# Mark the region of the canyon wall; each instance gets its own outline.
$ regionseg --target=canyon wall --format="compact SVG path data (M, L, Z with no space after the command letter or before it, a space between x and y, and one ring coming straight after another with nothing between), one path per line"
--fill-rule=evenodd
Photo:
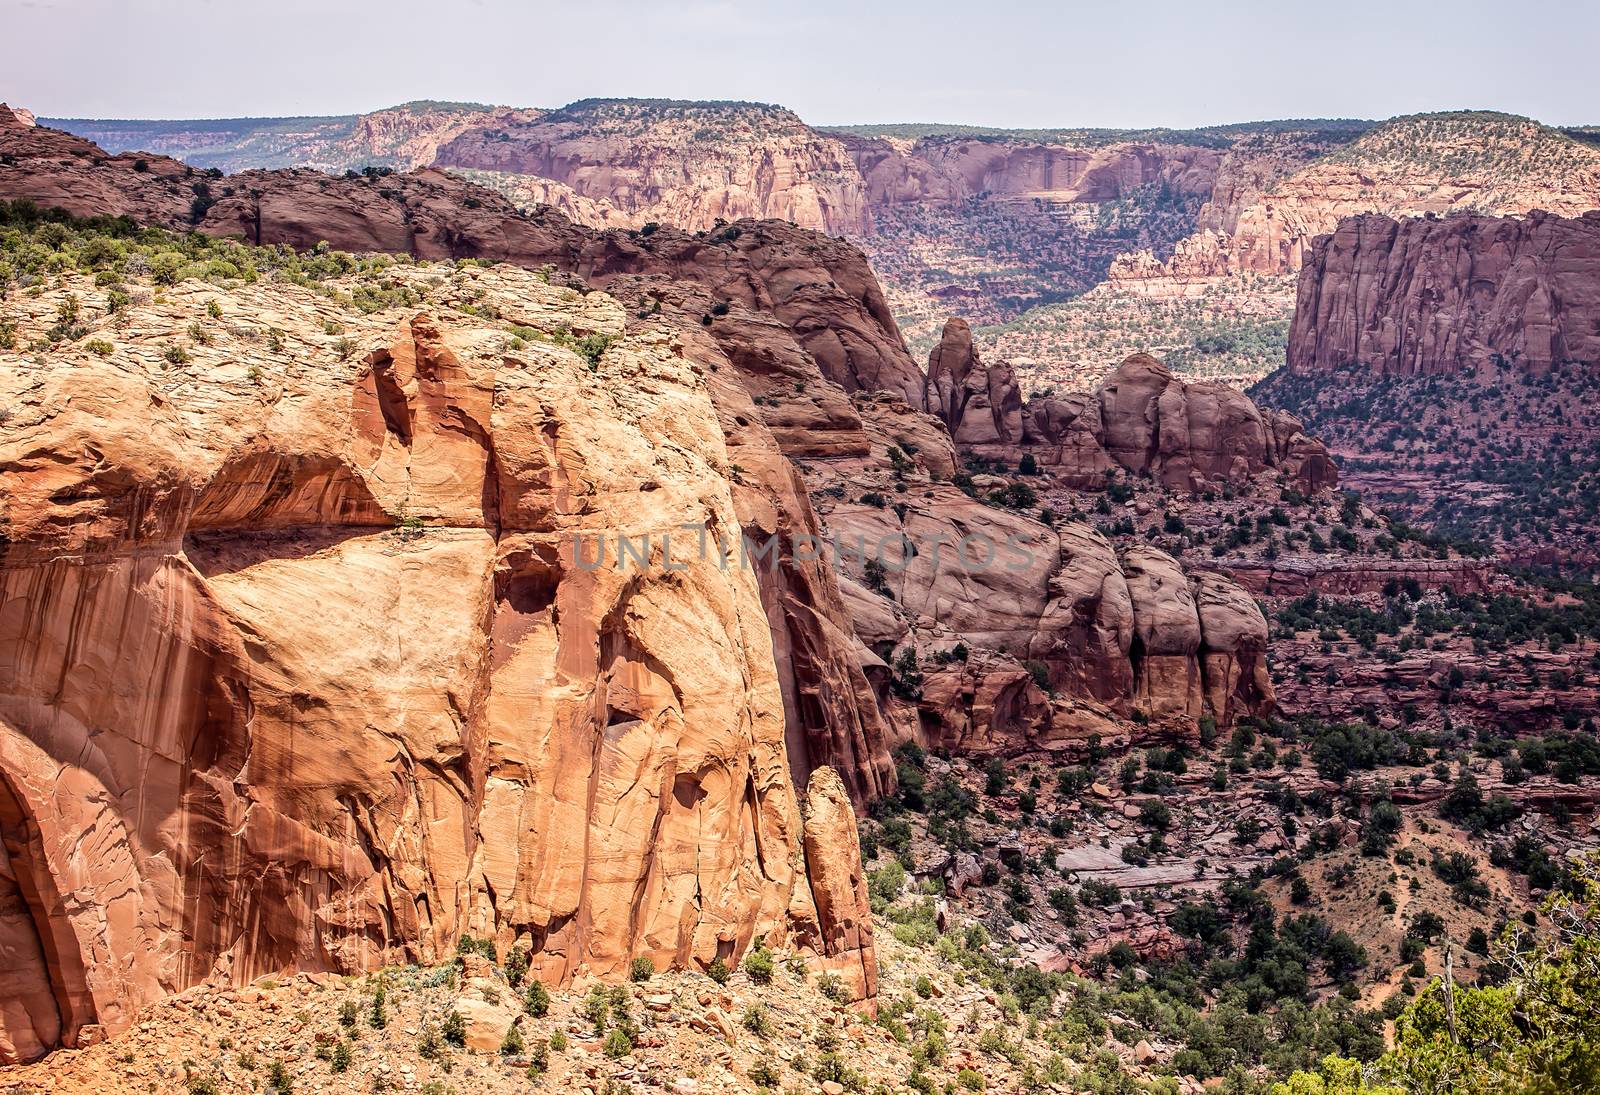
M193 276L128 262L131 303L115 312L88 273L7 300L21 343L50 343L40 361L2 356L0 603L0 941L16 956L0 1021L12 1058L124 1028L142 1003L205 979L241 981L277 969L357 970L447 956L464 934L530 949L540 978L619 974L632 958L700 966L764 940L800 949L867 997L876 977L853 811L895 785L890 746L909 737L979 751L1015 752L1125 737L1134 711L1172 734L1271 710L1260 610L1237 588L1154 552L1119 557L1087 526L1055 527L957 491L955 432L983 416L969 391L1012 405L954 339L930 382L910 358L866 261L849 246L778 222L743 222L710 232L594 232L547 210L533 216L445 171L338 178L299 169L214 177L158 156L107 156L86 141L0 117L0 197L269 245L416 256L320 286L234 277L253 261L242 244ZM878 533L890 516L929 541L979 528L1038 541L1032 567L907 572L887 598L860 567L801 550L829 529ZM1103 437L1108 460L1154 443L1164 469L1188 462L1136 430L1165 395L1155 390ZM885 654L903 641L930 669L920 696L898 695ZM652 536L635 566L613 541L607 565L588 566L606 535ZM830 499L898 480L906 509ZM84 333L47 336L70 293L84 305ZM395 295L373 310L355 304L373 291ZM742 566L746 541L773 558ZM932 659L970 641L971 660ZM1021 658L1045 665L1050 694Z
M622 305L505 266L455 276L423 312L365 317L285 283L227 293L190 281L104 325L119 349L107 362L69 350L27 368L0 368L10 414L0 438L6 540L0 566L0 774L10 892L0 930L24 960L11 975L26 1015L3 1014L13 1057L125 1027L141 1002L212 976L239 981L284 968L356 971L387 963L442 961L463 933L530 948L537 976L558 983L582 971L617 977L639 956L666 967L732 959L757 940L801 947L869 996L875 974L849 795L832 769L814 764L808 793L789 765L785 698L758 571L662 538L686 526L736 538L750 523L703 364L688 357L664 320L625 335ZM537 331L593 333L612 340L595 362L536 340L509 348L503 331L454 308L470 300ZM161 348L207 301L223 301L229 318L171 380ZM429 272L412 267L397 276L426 296ZM645 564L630 566L616 536L644 546ZM277 327L277 349L261 342L265 322Z
M1600 151L1527 118L1488 112L1450 112L1391 119L1350 140L1332 141L1313 132L1294 142L1249 136L1227 151L1217 172L1214 190L1197 216L1197 231L1163 261L1148 252L1133 252L1114 263L1108 276L1116 282L1294 273L1309 259L1316 237L1333 232L1343 219L1373 213L1399 218L1459 214L1518 216L1541 210L1572 218L1600 207Z
M650 221L695 231L738 219L779 219L831 234L872 235L876 210L910 202L1029 198L1063 202L1110 202L1139 187L1160 184L1181 195L1210 194L1221 155L1216 149L1183 143L1134 140L1065 144L1014 136L1005 139L932 136L907 141L816 130L786 108L759 103L592 99L549 110L422 102L345 118L234 120L182 123L71 119L58 123L109 148L164 153L196 165L234 170L301 166L336 172L379 165L406 171L435 166L462 172L528 206L545 202L593 227L641 228Z
M1301 275L1287 352L1287 366L1294 371L1327 370L1355 364L1379 374L1423 375L1455 372L1498 361L1540 373L1566 361L1600 362L1600 211L1569 219L1538 212L1520 219L1459 216L1397 220L1374 215L1345 219L1332 234L1317 239Z

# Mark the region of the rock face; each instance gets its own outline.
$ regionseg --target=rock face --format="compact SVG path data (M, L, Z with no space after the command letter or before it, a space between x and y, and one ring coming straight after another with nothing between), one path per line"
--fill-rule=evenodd
M813 949L866 992L874 966L840 834L854 831L843 782L813 758L811 822L803 822L788 756L786 703L757 572L661 536L686 525L734 533L750 524L707 376L663 320L624 334L624 309L611 298L551 286L527 271L467 270L433 289L423 268L395 269L430 305L413 313L352 314L313 291L278 282L225 292L190 281L96 325L118 348L104 361L69 345L35 365L0 359L0 387L13 412L0 430L0 507L8 528L0 574L0 742L0 933L9 961L0 1030L10 1058L126 1026L141 1003L212 976L242 981L279 968L351 970L447 955L461 933L531 946L537 976L559 982L583 970L615 975L640 954L663 966L707 963L763 939ZM458 311L470 299L534 330L596 332L614 340L595 363L538 341L509 349L504 330ZM162 348L211 299L230 317L176 374ZM828 852L827 880L813 885L805 847ZM336 319L359 350L347 357L323 331ZM628 566L616 536L640 545L651 566ZM267 322L283 331L278 349L259 341Z
M1053 528L1022 514L979 501L948 484L907 471L894 507L875 504L870 495L897 488L840 458L813 467L818 498L829 499L843 483L869 493L826 503L823 517L838 543L857 631L877 655L866 672L883 686L896 737L962 753L1062 752L1085 747L1090 739L1127 740L1126 720L1137 713L1152 732L1192 737L1202 716L1224 724L1273 710L1273 689L1266 675L1267 624L1254 600L1226 576L1185 573L1174 558L1143 546L1122 553L1090 525L1068 522Z
M1296 489L1308 494L1337 484L1337 471L1322 445L1304 433L1298 421L1286 413L1260 408L1235 388L1216 382L1181 382L1160 362L1146 354L1132 355L1105 379L1099 392L1033 396L1024 406L1015 373L1004 361L985 366L974 346L967 323L951 319L929 359L926 404L945 420L958 447L1014 463L1025 453L1081 489L1104 485L1106 471L1118 469L1138 475L1148 474L1170 487L1198 492L1218 483L1242 483L1263 472L1272 472Z
M193 205L197 175L178 163L159 157L105 157L91 143L50 129L0 128L0 196L30 198L82 216L124 215L155 224L311 249L323 240L343 248L409 253L425 259L488 258L559 271L632 295L641 312L693 310L676 318L699 350L735 367L732 384L713 383L731 444L751 447L739 463L760 475L738 481L741 522L762 542L815 532L803 485L783 457L807 455L831 445L866 451L845 392L882 388L920 407L923 375L908 355L872 270L854 247L778 222L747 222L705 238L667 229L641 236L586 230L552 211L525 217L498 195L437 170L374 178L336 178L309 171L253 171L208 184L210 205ZM882 724L859 663L840 593L825 562L785 557L776 574L763 574L763 592L779 649L790 734L812 746L795 760L802 777L812 763L836 765L859 802L892 786L893 772Z
M1379 215L1343 220L1334 232L1317 240L1301 276L1286 360L1291 371L1322 370L1357 364L1381 374L1423 375L1455 372L1498 361L1541 373L1562 362L1600 362L1600 214L1599 210L1571 220L1537 212L1523 218L1450 217L1396 221Z
M589 203L600 224L637 228L652 221L692 229L710 229L720 220L773 218L834 234L868 232L871 224L861 177L841 141L811 129L788 109L760 104L590 100L507 124L473 127L441 145L435 158L419 165L492 172L515 188L525 178L547 181Z
M1379 125L1329 154L1303 159L1311 153L1331 150L1328 141L1300 141L1289 147L1263 147L1259 139L1246 139L1225 155L1209 200L1198 216L1198 232L1179 244L1168 262L1138 252L1118 260L1110 275L1115 280L1293 273L1310 257L1316 237L1334 231L1341 219L1373 213L1400 218L1453 214L1526 215L1538 209L1573 218L1600 206L1600 151L1527 118L1479 112L1404 116Z
M1177 144L1129 142L1094 146L1072 146L1018 138L998 140L935 135L908 143L878 138L844 136L851 157L863 177L868 206L877 209L910 202L963 200L981 195L988 199L1025 198L1064 203L1112 201L1139 187L1163 185L1176 196L1208 194L1220 159L1214 150Z
M859 250L778 221L748 222L702 237L668 229L638 237L583 228L552 211L524 217L505 198L436 169L378 178L333 177L309 170L251 171L210 182L176 161L154 156L106 156L90 143L55 130L0 125L0 196L29 199L82 216L129 216L142 223L241 238L251 243L312 248L322 241L347 250L410 253L425 259L483 258L567 270L600 287L623 275L657 275L696 283L711 292L715 305L736 301L772 315L790 328L827 375L847 390L891 390L920 407L923 375L907 352L878 281Z

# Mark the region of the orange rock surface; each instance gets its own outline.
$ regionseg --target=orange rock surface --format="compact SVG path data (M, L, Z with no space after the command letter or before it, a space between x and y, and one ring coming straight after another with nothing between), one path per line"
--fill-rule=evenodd
M10 1058L124 1028L142 1003L210 977L239 981L282 968L352 970L448 955L461 934L532 945L537 976L560 982L583 970L615 976L639 955L664 968L731 956L761 938L812 948L870 990L871 938L847 880L851 807L838 776L818 767L804 821L787 757L785 701L756 572L660 537L685 525L736 532L746 523L706 372L663 322L624 335L621 305L508 267L457 272L435 288L425 268L398 270L429 305L409 314L350 315L311 290L273 282L226 292L187 282L101 323L118 348L104 361L70 344L29 366L8 355L0 379L11 414L0 430L0 506L8 528L0 574L0 812L7 840L0 878L0 939L16 954L0 1019ZM544 342L510 343L505 331L454 309L470 299L534 329L592 331L616 339L595 364ZM210 300L221 300L228 322L180 368L170 368L162 345ZM594 535L651 538L647 566L589 566ZM260 340L267 324L284 332L278 349ZM333 319L347 328L344 344L323 333Z

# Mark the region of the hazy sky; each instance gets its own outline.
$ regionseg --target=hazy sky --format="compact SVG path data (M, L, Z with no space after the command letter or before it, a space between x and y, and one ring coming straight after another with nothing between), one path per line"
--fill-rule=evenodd
M1559 124L1600 123L1600 76L1596 75L1600 4L1544 0L1492 3L1481 0L1382 0L1036 3L1013 0L745 0L562 0L558 2L371 0L0 0L0 98L50 116L181 117L353 113L426 97L548 107L591 96L748 99L783 103L813 123L940 121L1015 127L1192 125L1280 117L1371 117L1463 107L1503 109Z

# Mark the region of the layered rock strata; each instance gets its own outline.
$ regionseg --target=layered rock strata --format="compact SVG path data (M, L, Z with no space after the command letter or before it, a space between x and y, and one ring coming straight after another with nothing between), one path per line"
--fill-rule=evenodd
M1331 234L1318 238L1301 273L1286 362L1295 371L1327 370L1357 364L1381 374L1432 375L1503 363L1541 373L1562 362L1600 362L1600 210L1569 219L1537 212L1519 219L1464 216L1400 220L1374 215L1343 220Z
M429 270L399 267L390 275L426 298L422 310L353 315L317 292L278 282L229 291L186 281L94 325L116 348L103 360L70 343L27 366L12 356L0 370L9 415L0 431L5 539L0 568L0 742L0 937L16 955L0 1020L9 1058L125 1028L143 1002L211 977L240 981L283 968L355 971L386 963L442 960L465 934L531 950L535 976L558 983L582 971L617 976L635 956L678 967L734 957L758 940L811 950L866 994L875 974L850 799L837 773L816 765L803 811L788 757L786 700L757 572L662 537L686 526L737 536L752 521L703 365L661 320L630 331L615 299L551 286L532 272L462 269L436 288ZM611 341L593 361L460 312L468 301L533 331L594 333ZM176 368L165 352L169 339L214 302L228 318ZM617 536L627 536L646 565L629 565Z

